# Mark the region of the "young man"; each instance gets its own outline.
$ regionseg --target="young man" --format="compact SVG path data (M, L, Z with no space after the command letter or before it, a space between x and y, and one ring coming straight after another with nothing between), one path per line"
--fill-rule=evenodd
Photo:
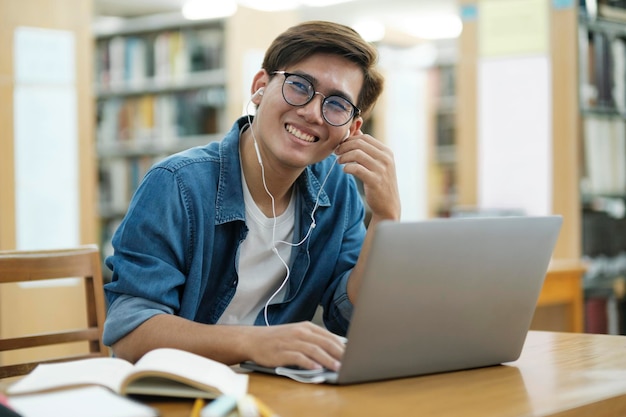
M375 49L350 28L330 22L309 22L294 26L278 37L267 50L261 70L253 78L251 103L256 106L256 115L241 117L222 141L173 155L151 169L134 196L126 216L113 238L114 255L106 259L114 278L105 288L109 304L104 339L117 356L133 361L156 347L173 347L197 353L228 364L251 360L266 366L295 365L310 369L325 367L338 370L344 347L338 335L345 335L359 287L373 229L383 219L399 220L400 206L393 154L384 144L360 130L364 117L381 93L383 82L375 67L377 56ZM352 175L363 182L366 201L372 214L368 231L364 225L364 206ZM323 306L325 329L310 323L318 305Z

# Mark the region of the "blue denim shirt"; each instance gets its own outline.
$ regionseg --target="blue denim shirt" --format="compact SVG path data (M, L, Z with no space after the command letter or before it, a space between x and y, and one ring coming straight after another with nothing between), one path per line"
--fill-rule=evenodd
M104 286L109 304L103 338L105 344L111 345L156 314L173 314L202 323L215 324L234 296L238 281L237 271L239 248L247 233L239 154L239 133L248 118L240 118L222 141L190 149L171 156L154 166L146 175L133 197L126 215L113 237L114 254L106 259L106 264L113 272L112 281ZM268 317L271 325L312 319L318 305L323 307L325 324L329 330L345 336L353 307L347 296L347 280L358 258L365 234L364 218L365 210L354 179L335 164L336 156L332 155L322 161L306 168L296 182L296 210L294 242L299 242L308 231L317 195L328 171L333 169L319 197L319 206L315 214L316 226L305 243L292 249L289 281L285 300L269 306ZM260 310L255 325L265 324Z

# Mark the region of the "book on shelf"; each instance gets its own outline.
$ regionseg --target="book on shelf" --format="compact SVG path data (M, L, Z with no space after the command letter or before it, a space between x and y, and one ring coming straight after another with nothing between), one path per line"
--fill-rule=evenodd
M593 297L595 298L590 298L585 301L585 333L604 334L608 334L608 328L607 303L607 298Z
M97 139L99 145L106 146L121 143L135 144L140 147L149 144L161 146L167 146L186 136L206 135L215 134L224 130L223 121L223 107L226 100L223 87L210 87L173 93L161 94L146 94L121 98L117 97L98 101L98 112Z
M624 39L620 37L610 37L605 33L598 30L594 30L588 33L584 27L579 30L579 58L581 98L581 105L586 109L599 109L606 112L626 113L626 44Z
M623 194L626 190L626 121L620 117L615 117L604 115L589 114L585 116L583 121L584 127L584 176L588 181L589 191L594 194Z
M585 299L585 333L603 334L626 335L626 301L622 298L618 298L611 296L606 296L602 297L596 296Z
M237 372L225 364L185 351L169 348L160 348L148 352L134 365L122 359L112 357L94 358L65 362L38 365L32 372L8 387L6 392L9 396L48 392L94 385L104 387L120 395L145 395L171 397L212 399L224 394L242 397L248 390L248 375Z
M622 38L616 38L611 41L612 72L611 70L612 79L611 88L613 103L617 112L622 114L626 114L626 41Z
M101 87L107 88L132 87L141 87L155 81L167 81L181 78L188 74L216 69L223 67L223 32L221 28L213 27L202 27L161 31L130 35L116 35L99 39L96 44L96 79Z
M100 166L102 195L103 203L108 205L111 210L118 211L126 211L132 193L135 190L131 188L130 169L128 161L120 158L116 158L108 161Z
M619 22L626 22L626 2L622 0L597 0L597 12L598 16L602 18Z
M612 61L610 43L607 34L600 32L594 32L593 35L593 82L597 90L596 105L600 107L609 108L613 106L612 87L613 78L612 73Z

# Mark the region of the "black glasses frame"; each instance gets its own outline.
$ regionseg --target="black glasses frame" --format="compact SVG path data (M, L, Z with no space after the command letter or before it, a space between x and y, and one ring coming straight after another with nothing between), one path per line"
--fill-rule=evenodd
M284 99L287 103L295 107L303 107L310 103L317 94L324 98L321 103L321 113L326 123L332 126L338 127L346 124L361 114L361 110L349 100L343 96L335 95L326 96L321 92L314 90L314 84L304 76L300 74L283 71L273 71L271 75L280 74L284 76L283 84L281 91ZM294 104L287 99L285 95L285 85L289 76L296 76L305 80L310 83L313 89L313 94L310 95L307 101L301 104ZM324 111L324 106L327 102L328 99L334 97L338 97L350 104L352 108L352 113L345 123L338 124L332 123L327 118Z

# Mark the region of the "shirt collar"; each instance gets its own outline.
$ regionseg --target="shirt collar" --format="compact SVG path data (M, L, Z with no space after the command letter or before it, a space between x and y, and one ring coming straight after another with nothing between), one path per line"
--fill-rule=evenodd
M248 116L243 116L237 120L221 142L219 155L220 165L216 213L216 224L237 220L245 221L245 210L242 187L241 168L239 152L240 133L248 122ZM322 182L328 171L333 165L335 156L332 155L321 162L307 167L295 182L308 210L312 210L319 195L318 206L330 206L330 200L325 190L320 191Z

